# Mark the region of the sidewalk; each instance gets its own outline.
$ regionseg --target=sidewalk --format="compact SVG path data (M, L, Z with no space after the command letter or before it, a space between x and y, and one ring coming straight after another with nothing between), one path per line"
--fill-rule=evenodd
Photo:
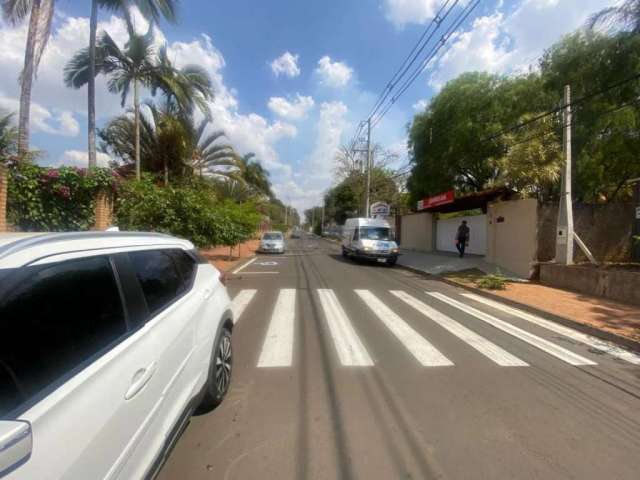
M628 344L633 341L640 349L640 306L617 302L602 298L550 287L521 279L507 283L505 290L488 290L480 289L475 286L475 281L485 273L496 273L496 267L486 262L480 257L467 257L463 258L437 253L404 252L397 263L411 269L439 276L450 283L454 283L483 295L504 300L513 305L536 311L541 314L548 314L560 321L588 331L591 334L614 340L620 339L619 343ZM504 276L511 277L509 272L501 271Z
M252 239L232 248L232 255L229 259L230 252L230 248L226 246L220 246L207 249L201 249L200 252L205 258L217 268L222 271L227 271L239 263L246 258L255 256L255 253L261 241Z
M523 280L512 272L507 271L485 261L483 256L468 254L461 259L457 253L443 252L420 252L401 249L401 254L398 260L398 264L412 269L419 270L432 275L440 275L449 272L453 272L476 269L486 273L499 273L511 279L519 280Z

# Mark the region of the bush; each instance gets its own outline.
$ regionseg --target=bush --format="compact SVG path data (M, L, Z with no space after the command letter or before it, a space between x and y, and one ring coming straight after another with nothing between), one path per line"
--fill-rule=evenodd
M201 248L217 245L235 245L251 237L257 227L260 217L253 204L237 204L231 201L218 201L212 189L204 183L196 181L187 184L164 187L160 186L151 175L144 175L141 181L131 181L124 184L120 190L116 204L116 215L118 226L124 230L156 231L170 234L188 239Z
M8 213L8 221L21 231L53 231L86 230L93 226L96 193L101 190L116 190L119 183L119 177L110 170L102 168L94 168L90 170L73 167L48 168L25 162L9 164Z
M480 288L494 290L504 290L506 287L506 283L507 279L499 273L495 274L488 274L476 281L476 285Z

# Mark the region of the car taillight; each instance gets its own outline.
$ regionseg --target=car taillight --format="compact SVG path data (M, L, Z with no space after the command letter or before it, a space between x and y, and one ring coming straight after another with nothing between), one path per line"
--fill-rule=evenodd
M225 271L220 271L219 280L225 287L227 284L227 275Z

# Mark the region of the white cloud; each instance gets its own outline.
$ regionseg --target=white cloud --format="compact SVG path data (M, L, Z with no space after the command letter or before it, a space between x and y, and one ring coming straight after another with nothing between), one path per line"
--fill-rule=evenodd
M301 71L297 63L298 61L299 55L294 55L287 51L279 57L272 61L270 65L273 72L276 77L280 75L284 75L290 78L300 75Z
M346 63L337 61L333 62L329 56L323 56L318 62L318 66L315 71L320 79L320 83L327 86L336 88L345 86L351 79L353 75L353 69L349 67Z
M412 105L413 109L419 112L421 112L425 110L429 104L429 100L425 99L421 99Z
M582 26L590 15L612 4L611 0L524 0L511 12L506 14L496 10L493 14L480 17L474 20L469 30L456 33L450 40L450 48L445 47L444 52L437 61L432 64L434 72L429 79L430 85L439 88L447 81L466 71L486 71L496 73L524 72L529 68L536 68L537 60L543 51L565 34Z
M401 27L408 23L413 23L422 24L434 17L438 7L442 2L442 0L384 0L384 9L386 18L390 21L397 27Z
M55 164L59 166L64 165L84 168L88 167L88 154L86 151L72 150L66 150ZM97 152L97 165L100 167L108 167L111 159L107 154L101 152Z
M32 103L30 111L30 123L32 132L42 132L61 136L74 137L78 135L80 128L79 124L70 111L66 110L57 111L53 113L38 103ZM9 111L17 113L19 109L19 103L17 99L4 96L0 94L0 107Z
M309 171L316 178L321 178L326 179L330 177L334 162L335 155L341 143L342 134L349 125L345 118L348 111L347 105L339 101L333 102L323 102L320 106L320 115L318 123L316 127L316 137L315 146L310 156L308 163Z
M271 97L268 102L268 108L277 115L283 118L291 120L299 120L305 118L310 110L312 109L315 103L311 96L302 96L298 93L295 99L291 101L281 97Z

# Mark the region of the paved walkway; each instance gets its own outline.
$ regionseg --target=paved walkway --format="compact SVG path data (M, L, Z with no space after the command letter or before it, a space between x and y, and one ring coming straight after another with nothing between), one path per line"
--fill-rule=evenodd
M464 270L477 269L487 273L500 273L505 276L512 279L523 280L518 275L500 268L494 264L489 263L485 261L483 256L467 254L462 259L456 253L442 252L420 252L402 249L398 262L401 265L423 271L433 275L439 275L449 272L455 272Z

